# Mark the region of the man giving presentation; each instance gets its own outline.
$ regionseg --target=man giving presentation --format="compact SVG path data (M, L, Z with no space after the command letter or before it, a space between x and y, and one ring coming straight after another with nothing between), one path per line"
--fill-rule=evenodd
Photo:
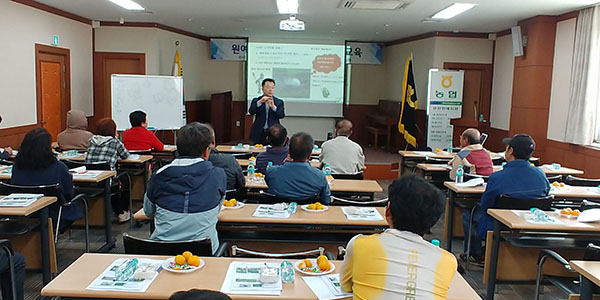
M267 129L274 124L280 124L279 120L285 116L284 101L274 96L275 88L275 82L272 78L267 78L262 81L262 87L263 95L253 99L248 112L255 117L250 134L250 138L254 144L267 144L266 138L267 134Z

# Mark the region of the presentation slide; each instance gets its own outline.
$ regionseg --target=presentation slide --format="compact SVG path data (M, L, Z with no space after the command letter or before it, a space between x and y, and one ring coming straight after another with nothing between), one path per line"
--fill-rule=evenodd
M262 95L261 82L266 78L272 78L276 81L275 96L284 100L287 115L296 116L338 117L342 115L342 106L344 98L344 77L345 45L290 44L268 43L259 43L249 42L247 49L247 97L249 104L252 99Z

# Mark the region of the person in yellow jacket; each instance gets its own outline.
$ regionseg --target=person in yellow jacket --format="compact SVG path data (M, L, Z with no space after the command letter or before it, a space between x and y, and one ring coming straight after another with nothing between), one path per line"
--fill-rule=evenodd
M411 174L394 181L389 188L389 202L385 212L385 217L390 228L380 234L368 235L358 235L352 238L348 244L340 275L341 286L345 291L353 292L354 299L404 299L408 300L435 299L446 299L449 286L457 269L457 262L454 255L423 239L423 235L438 221L444 209L445 197L437 188L418 176Z

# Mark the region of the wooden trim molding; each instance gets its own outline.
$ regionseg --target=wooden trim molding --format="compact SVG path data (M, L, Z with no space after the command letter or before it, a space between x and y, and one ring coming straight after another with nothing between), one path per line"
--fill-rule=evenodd
M488 33L466 32L458 32L458 33L446 31L436 31L434 32L430 32L418 35L408 37L388 42L384 43L384 46L391 46L405 43L429 38L434 37L445 37L468 38L473 38L488 39Z
M183 30L172 27L158 23L146 22L126 22L122 24L120 22L110 21L101 21L100 24L102 26L128 27L154 28L156 28L164 30L194 38L202 40L208 41L211 39L205 36Z
M50 13L67 18L73 20L86 24L91 25L91 20L81 16L74 14L68 12L33 0L11 0L11 1L22 4L28 6Z

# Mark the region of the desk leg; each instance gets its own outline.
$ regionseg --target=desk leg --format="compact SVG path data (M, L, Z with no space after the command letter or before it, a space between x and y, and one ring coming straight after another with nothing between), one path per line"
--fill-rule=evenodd
M499 249L500 237L500 230L501 224L496 220L494 220L494 225L492 247L492 251L491 256L489 260L490 265L488 277L488 283L486 300L493 300L495 291L495 285L497 269Z
M580 291L581 300L592 300L593 289L594 283L593 283L588 279L584 276L580 276L581 280Z
M403 175L404 171L404 166L405 160L403 156L401 154L400 158L399 169L399 174L398 178L399 178Z
M105 238L106 242L97 252L107 252L115 246L115 240L112 236L112 216L111 195L110 191L111 185L111 178L107 178L104 182L105 218Z
M455 194L453 191L449 190L449 195L448 199L449 203L448 208L449 209L448 214L448 226L446 236L446 250L450 252L451 252L452 246L453 223L454 215L453 216L454 211L454 202Z
M48 207L44 207L40 212L40 220L41 248L42 268L43 284L44 286L49 283L51 278L50 269L50 254L49 243L48 222L49 214Z
M144 196L147 190L148 177L149 169L149 164L147 160L144 164L144 176L143 180L144 184ZM129 209L134 209L132 208L131 208Z

